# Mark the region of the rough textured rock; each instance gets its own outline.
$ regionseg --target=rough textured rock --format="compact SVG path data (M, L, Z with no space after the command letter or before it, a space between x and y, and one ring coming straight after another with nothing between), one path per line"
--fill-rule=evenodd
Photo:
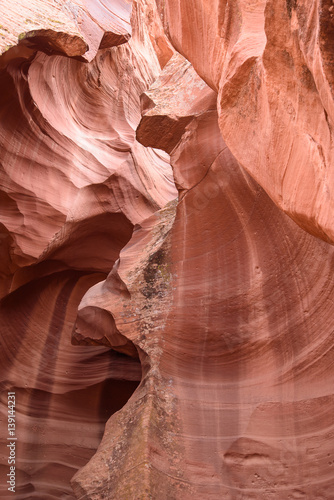
M25 36L1 57L0 147L1 253L0 282L1 380L1 475L7 475L7 389L17 394L17 498L113 500L148 499L166 500L209 499L332 499L334 486L333 405L333 271L334 260L331 194L332 7L324 1L307 6L305 2L173 0L146 0L101 2L51 2L26 6L42 35ZM9 39L20 30L22 15L8 10ZM69 23L60 36L54 22L48 23L49 10ZM73 21L73 11L91 20L92 31ZM6 484L3 480L0 496L7 498Z

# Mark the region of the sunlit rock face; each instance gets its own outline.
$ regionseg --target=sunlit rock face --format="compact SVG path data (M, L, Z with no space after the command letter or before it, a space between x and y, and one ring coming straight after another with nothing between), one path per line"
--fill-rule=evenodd
M7 5L4 1L0 7L1 18L3 22L0 29L1 35L0 47L1 51L11 49L8 55L15 56L17 52L17 39L19 39L19 49L24 48L26 52L38 49L60 52L68 56L80 56L89 61L93 59L99 49L116 46L126 42L131 36L131 25L130 21L131 9L131 1L125 0L113 0L111 5L101 0L56 0L44 2L43 0L21 0Z
M13 7L3 12L9 42L21 33L20 41L1 56L0 136L1 348L1 475L7 476L7 390L17 392L17 498L101 500L176 499L282 500L298 498L332 500L334 486L333 405L333 271L334 259L331 196L331 6L319 1L310 8L302 2L233 2L197 0L97 1L22 3L20 13ZM6 480L1 481L0 497L7 498ZM33 28L24 31L21 26L28 18Z

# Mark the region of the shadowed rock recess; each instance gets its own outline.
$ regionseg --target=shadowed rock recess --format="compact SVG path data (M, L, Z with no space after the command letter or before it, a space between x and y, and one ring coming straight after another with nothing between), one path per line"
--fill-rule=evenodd
M140 0L21 0L0 5L0 498L29 500L333 500L334 490L334 122L334 3L330 0ZM15 493L8 490L8 392L15 393Z

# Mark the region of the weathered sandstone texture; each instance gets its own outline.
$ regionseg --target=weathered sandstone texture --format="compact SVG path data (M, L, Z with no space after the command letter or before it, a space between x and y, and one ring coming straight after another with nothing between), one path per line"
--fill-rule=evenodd
M22 1L0 6L3 21L0 63L0 220L1 498L8 498L7 391L16 392L16 494L17 499L145 500L333 500L334 485L334 324L333 134L333 2L225 0L47 0Z

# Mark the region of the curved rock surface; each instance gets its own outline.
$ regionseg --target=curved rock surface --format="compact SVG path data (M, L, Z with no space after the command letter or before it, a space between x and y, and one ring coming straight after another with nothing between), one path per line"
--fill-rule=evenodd
M120 260L105 282L97 284L86 293L79 308L79 317L88 308L98 307L113 316L119 333L138 346L144 372L141 384L123 410L108 421L104 437L96 455L73 479L74 491L79 498L99 498L108 492L109 498L138 498L149 494L158 499L217 498L317 498L330 498L333 484L332 459L333 450L331 413L333 377L333 353L331 338L334 325L328 301L334 292L330 275L334 260L334 248L306 233L278 209L262 189L238 164L221 138L216 110L203 110L201 99L196 98L196 78L193 73L194 93L190 92L190 77L186 76L189 100L184 105L190 120L180 140L171 153L171 161L180 196L175 216L170 206L143 224L120 254ZM159 115L161 128L156 137L158 147L172 128L162 115L163 97L168 90L154 85L146 94L156 106L145 113L139 129L149 130L151 120L153 138ZM168 64L159 80L170 82L177 79L178 65ZM106 322L99 320L99 330L113 343L113 336ZM166 104L172 117L178 114L170 97Z
M333 49L332 44L334 24L333 6L331 1L319 0L310 4L304 0L284 1L242 0L238 2L199 0L168 0L164 2L157 1L167 30L174 45L192 64L201 77L218 93L219 124L224 140L238 161L266 191L276 204L303 228L316 236L333 243L334 239L333 212L334 205L332 189L334 172L333 167Z
M331 184L331 51L332 7L323 0L308 8L305 2L174 0L117 0L108 3L93 1L22 4L39 33L26 35L0 58L0 206L1 457L1 478L7 476L7 390L17 392L17 498L50 500L58 498L89 500L174 499L280 500L297 498L331 500L334 485L333 400L333 266ZM15 25L8 20L8 40L21 33L25 10L18 14L10 8L4 19L18 19ZM57 21L46 22L51 14L67 21L66 29L56 30ZM8 498L5 480L1 480L0 497ZM91 24L76 22L74 11Z
M84 61L75 51L77 36L67 25L67 51L61 51L52 46L56 31L47 17L61 12L60 3L51 2L40 12L38 3L30 6L46 38L35 37L27 51L23 37L19 44L2 56L0 121L1 279L0 327L1 331L1 437L6 440L7 432L6 390L15 391L17 404L17 498L74 498L69 478L88 461L98 446L106 419L124 405L140 381L142 370L135 347L130 354L110 350L110 343L95 341L93 333L72 335L78 306L82 296L93 284L103 280L118 258L120 250L130 239L135 225L147 218L177 196L168 157L164 152L142 146L135 138L135 131L140 119L140 96L158 76L161 66L146 27L139 28L139 20L150 14L137 3L132 8L134 30L130 41L111 48L100 48L91 62ZM1 441L1 496L7 498L7 441ZM88 16L99 15L101 2L82 7ZM114 1L112 13L120 16L119 6L129 14L130 3ZM103 15L103 40L107 40L107 18ZM5 14L10 17L16 3ZM130 34L130 15L127 21ZM18 18L16 28L21 31Z

